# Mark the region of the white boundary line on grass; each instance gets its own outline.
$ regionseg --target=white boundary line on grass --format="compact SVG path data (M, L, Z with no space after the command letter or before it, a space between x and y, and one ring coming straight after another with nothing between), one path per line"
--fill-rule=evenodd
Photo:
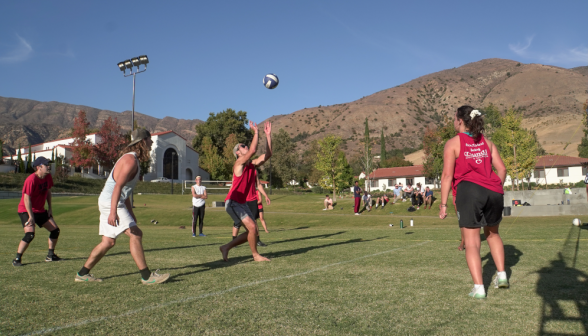
M74 323L68 324L64 326L38 330L23 335L38 335L52 333L61 330L97 322L129 316L145 311L166 307L171 305L184 303L213 296L218 296L244 288L280 280L292 278L316 272L331 267L353 262L364 259L409 248L424 245L433 241L426 241L417 244L393 249L381 252L331 264L310 270L294 274L252 282L220 291L184 298L141 308L117 315L105 316L84 320Z

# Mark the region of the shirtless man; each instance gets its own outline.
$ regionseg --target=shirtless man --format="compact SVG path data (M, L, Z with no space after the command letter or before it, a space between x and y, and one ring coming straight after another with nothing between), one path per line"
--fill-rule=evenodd
M234 223L242 223L245 227L246 231L238 236L229 243L224 245L219 248L222 254L223 260L228 261L228 253L234 247L244 243L248 242L255 261L269 261L269 259L260 255L257 251L257 226L254 217L246 203L247 196L256 185L256 168L264 164L271 156L271 123L266 122L264 129L267 141L266 153L251 161L251 159L257 150L258 137L258 125L250 121L249 126L255 133L250 147L244 144L238 144L234 147L233 151L236 161L233 167L233 176L231 188L225 200L225 210L231 217Z

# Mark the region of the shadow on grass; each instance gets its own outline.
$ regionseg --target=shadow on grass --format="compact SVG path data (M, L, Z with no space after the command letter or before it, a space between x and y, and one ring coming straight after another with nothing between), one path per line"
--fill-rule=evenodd
M241 256L228 259L230 260L226 262L221 259L216 261L173 268L166 268L165 271L182 270L186 269L201 268L196 270L172 275L169 279L176 279L182 277L220 268L228 267L243 262L252 262L253 260L251 256ZM387 238L388 237L379 237L368 240L364 240L360 238L356 239L351 239L347 241L331 243L332 244L319 245L307 247L264 254L268 258L273 259L306 253L313 250L349 244L369 242ZM219 250L219 258L221 254Z
M301 227L289 229L282 229L274 230L277 232L286 231L299 230L311 228L308 226L304 226L306 227Z
M524 254L513 245L504 245L505 261L505 270L509 279L512 274L512 267L516 265L520 261L520 257ZM497 269L493 259L492 260L491 252L488 252L482 259L481 261L488 260L483 267L483 282L487 290Z
M339 232L328 234L323 234L319 235L302 237L298 238L295 238L269 243L266 244L271 245L283 243L287 243L297 241L312 239L323 239L338 235L339 235L347 232L345 231L341 231Z

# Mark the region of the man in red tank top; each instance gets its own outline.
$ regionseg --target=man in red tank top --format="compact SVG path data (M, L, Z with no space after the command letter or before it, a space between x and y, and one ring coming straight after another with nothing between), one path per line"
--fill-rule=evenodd
M447 202L450 189L453 189L453 199L462 235L462 248L465 240L466 259L474 284L469 296L481 299L486 297L485 287L483 283L480 253L480 230L482 227L498 272L494 281L495 288L509 288L505 267L505 260L503 243L497 229L502 219L504 190L502 186L506 176L506 169L496 146L482 135L484 128L484 122L480 112L469 106L462 106L456 110L454 123L455 129L459 134L446 142L444 150L443 171L441 182L441 200L439 217L443 219L447 217ZM492 169L496 169L496 174Z
M227 244L219 248L222 254L223 260L227 261L229 250L238 245L248 242L252 252L253 257L255 261L269 261L269 259L262 256L257 252L257 225L253 216L249 208L246 203L248 195L252 192L256 185L256 168L264 164L271 156L271 122L266 122L264 128L267 141L266 152L254 160L250 160L257 150L258 136L258 125L250 121L249 126L255 133L250 147L243 144L237 144L233 150L236 160L233 169L233 176L231 188L225 200L225 210L231 217L234 223L241 223L246 227L246 232L238 236Z

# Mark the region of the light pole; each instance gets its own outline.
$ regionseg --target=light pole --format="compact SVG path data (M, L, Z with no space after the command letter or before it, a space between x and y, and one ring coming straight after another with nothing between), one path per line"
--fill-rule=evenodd
M124 77L133 76L133 89L132 108L131 131L131 133L134 129L134 121L135 99L135 80L136 74L143 72L147 70L147 65L149 62L148 58L145 54L141 56L132 58L118 63L118 68L124 73ZM140 71L140 65L144 65L144 69ZM126 69L129 69L130 73L126 75ZM137 69L133 69L134 66Z
M171 194L173 195L174 171L174 159L176 155L176 152L172 152L171 173Z

